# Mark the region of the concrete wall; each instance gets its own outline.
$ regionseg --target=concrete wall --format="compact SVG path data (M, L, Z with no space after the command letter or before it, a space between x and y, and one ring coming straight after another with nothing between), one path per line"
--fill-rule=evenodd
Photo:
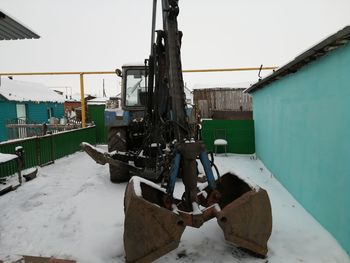
M296 73L284 77L253 93L253 103L255 127L256 152L268 168L303 206L336 238L350 255L350 62L350 44L347 45L332 51L323 57L305 66Z

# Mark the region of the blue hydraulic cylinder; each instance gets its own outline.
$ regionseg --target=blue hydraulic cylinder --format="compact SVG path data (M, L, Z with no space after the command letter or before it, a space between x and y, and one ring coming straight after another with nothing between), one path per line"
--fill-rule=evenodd
M202 164L207 178L208 184L212 189L215 189L216 187L215 179L212 171L210 163L207 152L205 151L204 151L200 153L199 157Z
M172 195L174 191L176 181L177 175L178 177L180 167L181 155L178 151L175 156L175 158L173 166L171 168L170 174L170 178L169 183L167 189L167 193Z

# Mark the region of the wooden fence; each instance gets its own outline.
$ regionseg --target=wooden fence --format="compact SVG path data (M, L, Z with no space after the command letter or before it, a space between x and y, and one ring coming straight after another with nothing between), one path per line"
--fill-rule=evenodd
M241 111L248 112L252 111L252 98L250 94L243 93L244 89L222 88L211 88L209 89L195 89L193 92L194 103L196 106L196 115L200 114L201 118L213 118L213 111Z
M51 134L60 132L70 130L81 128L81 122L76 121L63 124L56 123L52 124L43 123L43 124L33 122L29 120L25 119L26 120L20 119L15 119L13 120L7 121L6 127L7 129L8 140L31 137L34 136L42 136L47 134Z

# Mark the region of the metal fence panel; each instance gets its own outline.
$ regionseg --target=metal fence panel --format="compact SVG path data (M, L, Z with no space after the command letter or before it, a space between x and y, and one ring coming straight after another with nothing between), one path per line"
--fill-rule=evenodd
M226 138L225 138L228 142L228 146L227 151L231 153L244 154L251 154L255 153L255 145L254 124L254 120L202 120L202 129L201 133L202 139L205 144L208 151L214 151L213 145L215 138L215 130L226 130ZM219 148L220 151L224 150Z
M80 143L84 141L88 142L91 144L96 144L96 126L85 128L49 135L35 137L5 142L0 143L0 152L5 153L14 154L16 146L23 146L25 153L25 164L24 168L28 168L45 165L51 163L55 160L73 153L80 150ZM4 177L16 173L17 169L16 163L15 161L3 164L0 164L0 177Z
M38 164L41 165L45 165L54 162L54 152L53 141L53 137L52 135L48 135L46 136L38 137L37 140L37 148Z
M105 109L105 105L88 105L88 109L89 119L94 122L94 123L96 127L96 142L99 143L103 143L103 144L107 143L107 128L105 125L105 118L104 113Z

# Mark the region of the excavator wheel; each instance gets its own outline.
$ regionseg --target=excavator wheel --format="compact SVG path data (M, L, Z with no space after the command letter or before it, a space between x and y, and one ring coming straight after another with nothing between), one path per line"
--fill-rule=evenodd
M108 151L111 152L116 150L119 151L127 151L126 133L126 129L122 127L110 127L108 130ZM111 182L115 183L119 183L126 182L130 179L129 173L129 169L127 167L114 165L109 164L110 178Z

